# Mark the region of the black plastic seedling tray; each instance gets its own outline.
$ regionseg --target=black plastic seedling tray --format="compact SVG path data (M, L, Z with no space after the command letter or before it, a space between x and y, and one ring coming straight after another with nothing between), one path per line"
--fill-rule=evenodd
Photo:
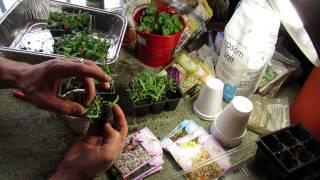
M320 141L301 125L294 125L289 127L276 131L270 134L264 136L257 142L258 148L256 156L256 162L260 170L262 169L270 179L315 179L320 178Z
M144 105L138 105L132 102L133 106L133 115L139 117L144 116L150 113L155 114L162 113L160 112L167 111L172 111L176 109L182 97L182 95L179 90L177 92L171 95L168 95L166 100L160 101L161 102L142 104Z

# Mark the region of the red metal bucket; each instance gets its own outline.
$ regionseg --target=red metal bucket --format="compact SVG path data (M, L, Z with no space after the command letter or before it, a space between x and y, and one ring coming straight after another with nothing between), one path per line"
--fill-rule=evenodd
M133 18L136 26L137 40L138 57L144 64L155 67L164 66L170 63L172 58L172 54L179 41L181 35L185 28L186 24L182 16L179 15L180 20L183 24L183 28L178 32L174 34L167 36L147 33L138 31L138 29L143 10L150 5L146 4L144 5L138 6L135 10L133 14ZM156 6L160 12L167 12L171 15L173 14L177 14L174 9L168 6L160 4L157 4Z
M140 60L140 61L149 66L155 67L164 66L168 65L171 61L172 55L174 51L174 48L149 48L149 47L138 44L137 45L138 56Z

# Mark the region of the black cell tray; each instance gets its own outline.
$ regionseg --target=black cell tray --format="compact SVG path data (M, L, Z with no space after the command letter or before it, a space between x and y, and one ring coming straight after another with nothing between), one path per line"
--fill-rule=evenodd
M144 116L151 113L153 114L157 114L162 112L165 111L172 111L176 109L182 97L182 95L178 89L175 94L172 95L174 96L167 96L167 99L159 102L154 103L150 103L141 105L136 105L136 104L132 102L133 110L133 115L139 117Z
M260 170L263 169L263 172L267 175L269 179L315 179L320 178L320 141L313 136L309 131L305 129L302 125L298 124L271 133L262 137L257 142L258 148L256 156L256 162Z

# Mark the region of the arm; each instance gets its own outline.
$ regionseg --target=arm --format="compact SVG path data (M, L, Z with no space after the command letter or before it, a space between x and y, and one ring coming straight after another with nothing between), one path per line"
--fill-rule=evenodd
M67 59L54 59L39 64L33 65L11 61L1 57L0 66L0 88L13 88L18 89L22 92L14 92L15 96L21 99L36 105L37 107L53 111L59 113L74 115L79 115L83 114L84 109L80 104L73 102L65 101L57 97L57 90L59 85L67 78L75 76L83 80L85 84L87 95L85 102L85 105L90 105L96 93L95 91L95 87L93 78L100 80L106 89L110 87L108 82L112 79L110 76L105 74L93 61L85 61L83 64L78 61Z
M68 179L72 180L89 179L93 179L97 174L102 172L108 169L112 166L116 159L122 152L128 131L126 119L124 113L118 105L113 105L113 112L116 124L114 128L108 122L104 126L104 134L99 136L88 135L80 141L72 146L65 156L64 159L57 169L53 176L49 179L54 180L61 180Z

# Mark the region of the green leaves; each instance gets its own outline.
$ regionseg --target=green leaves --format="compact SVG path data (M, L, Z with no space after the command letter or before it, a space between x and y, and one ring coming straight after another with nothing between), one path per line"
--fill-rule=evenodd
M107 105L110 107L112 107L112 105L117 103L119 99L119 96L116 97L112 102L110 101L103 101L103 98L100 96L96 96L90 107L86 108L85 109L85 113L84 115L89 122L93 124L94 123L95 123L102 118L103 118L102 115L105 109L106 109L105 105Z
M144 12L145 15L149 16L152 15L150 16L155 15L159 12L158 11L157 8L153 6L150 6L146 8Z
M94 123L98 120L99 120L101 115L103 111L103 103L102 105L103 98L100 96L96 96L92 104L89 108L85 108L85 116L90 123Z
M90 14L86 12L82 12L81 10L76 13L56 12L50 12L47 22L47 28L50 29L56 29L65 30L73 33L78 32L85 32L89 31L90 21Z
M149 101L158 102L164 99L166 95L166 93L170 91L175 92L176 88L176 85L174 81L171 77L165 76L159 76L158 74L151 72L142 72L137 75L132 79L129 94L130 92L130 97L133 101L135 103L140 103L144 101Z
M110 45L106 41L105 39L100 39L90 35L83 33L79 32L74 35L67 35L63 37L61 37L55 38L55 49L57 53L62 54L66 56L79 57L88 59L93 60L97 60L101 62L104 62L106 58L106 52Z
M183 25L180 20L178 15L174 14L170 16L167 12L160 12L153 6L149 6L143 11L143 15L140 19L140 23L139 30L148 33L160 34L165 35L170 35L179 32L183 27Z

